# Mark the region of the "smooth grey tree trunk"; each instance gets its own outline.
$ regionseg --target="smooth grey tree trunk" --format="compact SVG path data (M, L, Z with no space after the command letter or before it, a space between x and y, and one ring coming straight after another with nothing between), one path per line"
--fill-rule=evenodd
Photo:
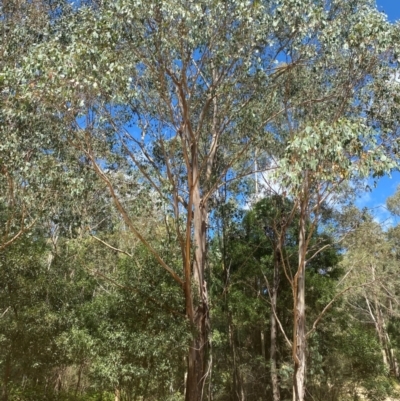
M306 256L307 249L306 228L306 202L303 201L300 214L299 231L298 260L298 269L296 274L293 279L294 314L293 350L294 369L293 382L293 401L303 401L305 394L306 355L306 339L305 316L305 278Z

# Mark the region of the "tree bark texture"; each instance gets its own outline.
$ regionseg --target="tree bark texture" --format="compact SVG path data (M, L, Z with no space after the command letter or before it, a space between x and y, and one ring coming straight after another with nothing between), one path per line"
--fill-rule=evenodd
M200 184L200 176L197 145L192 143L191 148L191 169L189 169L189 183L190 189L189 212L193 209L193 227L194 245L190 240L190 226L188 223L186 261L187 266L185 278L186 282L185 297L186 295L186 309L187 315L193 326L195 333L193 340L189 348L188 357L188 371L186 385L185 401L202 401L204 386L207 374L207 356L209 321L208 301L207 284L204 278L205 270L207 249L206 245L207 237L207 221L208 217L207 204L201 199ZM195 247L194 254L194 259L190 267L190 262L188 256L192 245ZM193 290L197 291L197 296L193 296L191 280L193 284ZM189 215L188 219L191 220Z
M301 208L299 228L298 269L296 274L293 279L294 316L293 345L294 374L293 377L293 401L303 401L305 393L306 356L306 339L305 316L305 278L306 256L307 247L306 228L306 207L304 201Z

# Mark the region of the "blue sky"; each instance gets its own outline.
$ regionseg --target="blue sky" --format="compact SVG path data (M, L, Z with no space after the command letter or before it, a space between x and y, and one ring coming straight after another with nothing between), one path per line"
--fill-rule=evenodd
M391 226L395 221L386 209L385 204L387 197L393 195L398 185L400 185L400 172L394 172L391 177L387 176L382 178L377 182L377 186L370 192L362 194L356 203L358 207L366 207L370 208L376 219ZM400 0L377 0L376 2L379 10L385 12L392 23L400 19ZM373 180L371 180L371 187L373 183ZM397 219L396 223L398 223L398 219Z
M388 16L390 21L395 21L400 19L400 0L377 0L376 2L379 10L385 12Z

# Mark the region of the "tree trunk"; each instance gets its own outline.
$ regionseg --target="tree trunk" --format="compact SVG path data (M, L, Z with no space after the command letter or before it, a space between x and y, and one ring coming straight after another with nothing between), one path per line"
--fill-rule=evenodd
M276 313L277 299L277 295L279 284L279 256L278 252L275 252L274 263L274 271L273 284L271 298L270 331L271 329L270 342L270 370L272 387L273 395L273 401L280 401L280 397L279 380L277 366L277 323L275 315Z
M384 358L391 373L397 378L399 377L399 369L396 357L393 350L390 338L388 333L384 316L382 312L381 304L380 304L375 293L375 301L377 316L377 320L378 326L377 328L379 337L385 354Z
M299 261L297 273L293 279L294 316L293 347L294 372L293 379L293 401L303 401L305 393L306 354L306 342L305 319L305 271L307 246L306 231L306 210L305 202L303 202L300 218L299 233L299 245L298 249Z
M121 399L121 394L120 389L121 388L117 387L115 389L115 396L114 400L116 401L120 401Z
M394 353L394 349L390 346L389 352L390 352L391 370L394 375L398 380L400 376L400 374L399 367L397 359ZM388 336L388 341L390 340Z
M189 348L188 357L188 366L186 382L186 386L185 401L200 401L202 400L205 377L205 349L207 345L207 334L204 329L204 326L202 322L204 315L203 308L199 305L195 311L195 330L202 330L195 334Z
M82 378L82 374L84 367L85 362L81 362L79 366L77 378L77 381L75 389L75 399L77 399L79 391L80 391L81 380Z
M387 341L386 328L385 329L384 319L381 310L379 302L375 293L374 298L376 317L376 328L379 340L382 350L383 361L388 370L392 370L391 369L390 346Z
M203 391L207 373L207 356L209 322L207 284L204 277L205 271L206 254L207 224L208 215L207 210L207 205L202 202L200 190L197 153L194 145L192 151L192 170L191 193L193 209L193 222L194 244L195 248L193 266L192 270L193 274L193 283L197 292L197 297L193 297L190 287L190 282L186 284L186 308L187 314L196 332L193 340L189 348L188 359L188 371L186 385L185 401L201 401L203 397ZM186 281L190 280L190 276L186 275ZM187 249L187 255L189 255L189 249Z
M380 303L378 297L376 293L373 294L375 315L368 299L367 295L365 295L366 302L372 319L374 322L376 330L381 347L382 355L384 364L387 368L395 377L399 378L399 369L397 360L395 356L387 330L385 320ZM375 280L375 267L371 266L373 280Z

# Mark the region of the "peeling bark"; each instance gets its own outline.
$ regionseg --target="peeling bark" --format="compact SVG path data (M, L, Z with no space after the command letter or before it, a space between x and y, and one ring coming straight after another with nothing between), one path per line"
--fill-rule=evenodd
M192 342L189 348L188 357L188 368L185 401L202 401L204 386L207 374L207 355L209 324L209 313L207 285L205 278L205 272L207 249L207 222L208 218L207 203L202 201L200 187L200 177L197 144L192 142L191 149L191 165L189 171L190 197L189 204L193 209L194 259L192 263L188 258L190 254L191 240L191 225L190 208L188 219L186 243L187 244L186 253L186 272L185 276L186 282L186 309L187 315L196 333ZM193 297L190 279L192 277L194 289L197 293L197 297ZM189 138L190 135L187 128L186 133L187 143L190 143Z

